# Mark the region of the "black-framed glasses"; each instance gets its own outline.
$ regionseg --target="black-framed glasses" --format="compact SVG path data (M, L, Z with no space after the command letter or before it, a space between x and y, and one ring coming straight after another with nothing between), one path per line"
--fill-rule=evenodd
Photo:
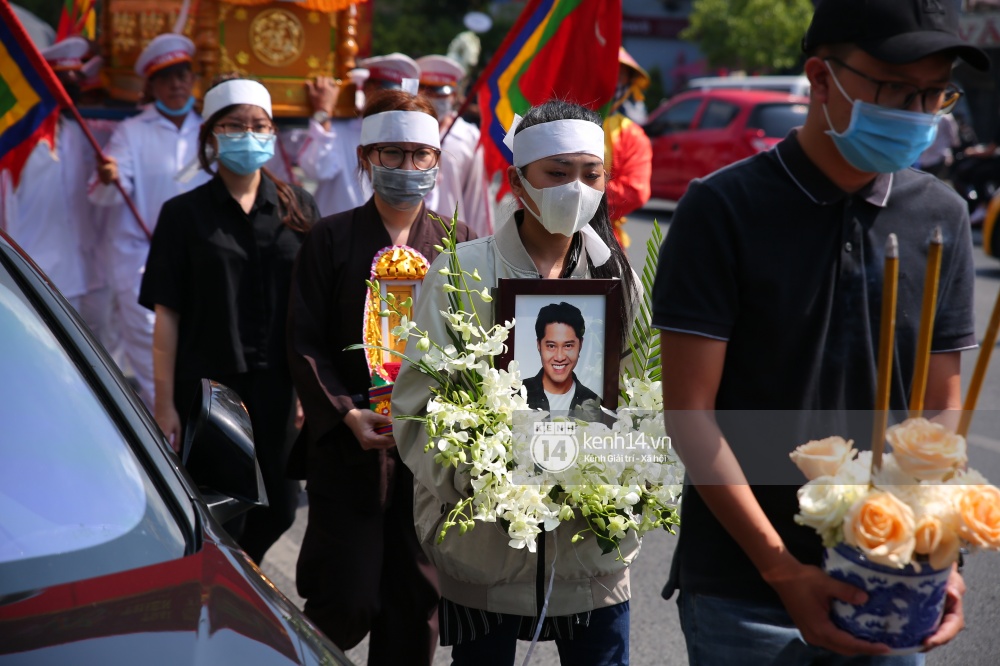
M836 57L830 57L826 59L876 85L874 104L887 108L902 110L908 110L916 98L920 97L924 112L939 115L945 114L952 110L964 93L954 83L949 83L943 87L933 87L921 89L910 83L894 81L887 81L876 79L848 65Z
M237 135L249 132L260 134L269 134L273 132L274 128L273 124L265 121L260 121L250 125L236 122L221 122L216 124L214 128L215 133L230 135Z
M417 170L426 171L438 165L441 151L427 147L411 150L404 150L396 146L382 146L373 148L378 154L381 166L391 169L401 168L409 154L413 165Z

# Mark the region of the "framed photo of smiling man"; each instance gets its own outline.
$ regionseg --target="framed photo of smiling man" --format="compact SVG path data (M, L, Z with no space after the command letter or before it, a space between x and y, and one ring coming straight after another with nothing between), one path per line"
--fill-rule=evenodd
M499 279L497 293L496 322L516 321L507 343L507 351L499 360L499 367L506 367L510 360L517 360L522 381L528 392L528 407L554 413L571 412L600 405L612 410L617 407L619 352L622 301L620 280L610 279Z

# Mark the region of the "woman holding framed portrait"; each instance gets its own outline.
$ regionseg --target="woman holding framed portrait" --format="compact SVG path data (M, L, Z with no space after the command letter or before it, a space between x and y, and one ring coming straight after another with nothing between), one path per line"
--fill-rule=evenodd
M592 539L573 543L576 521L538 536L537 552L510 548L508 535L500 525L487 523L460 536L454 534L436 544L448 508L469 495L469 476L438 464L424 449L428 438L421 422L398 417L423 414L432 391L430 379L404 362L393 391L394 434L401 457L415 475L415 525L423 547L438 570L442 601L438 610L442 645L451 645L453 665L479 664L514 664L517 639L530 640L537 634L540 640L555 640L563 665L628 664L630 590L627 566L639 548L633 533L621 542L621 559L604 555ZM531 108L522 119L517 117L505 140L513 151L513 165L506 171L510 187L523 206L502 224L493 236L457 245L457 256L464 270L477 270L484 287L495 287L504 279L620 279L622 298L603 315L614 320L615 339L606 342L617 351L626 348L631 308L619 303L635 303L639 283L613 234L605 192L608 176L604 163L604 136L600 115L569 102L553 101ZM439 257L429 269L413 317L435 342L447 343L446 320L438 313L449 308L443 287L448 278L437 271L447 267L446 257ZM566 325L565 338L577 345L584 331L573 313L555 313L553 323ZM493 310L476 304L485 329L493 325ZM558 357L555 372L573 377L569 361ZM415 361L422 355L411 336L405 354ZM531 341L530 353L538 355L544 336ZM540 630L537 621L548 604ZM555 383L579 387L577 381Z

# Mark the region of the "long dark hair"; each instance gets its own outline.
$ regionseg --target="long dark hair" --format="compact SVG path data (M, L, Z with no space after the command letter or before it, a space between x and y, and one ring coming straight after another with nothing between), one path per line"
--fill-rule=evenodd
M266 167L262 167L261 171L264 177L268 178L275 184L278 194L281 222L291 229L300 232L307 232L313 221L306 216L299 205L294 188L289 184L278 178ZM231 105L221 109L209 118L205 120L200 130L198 140L198 157L201 167L207 172L214 175L216 171L212 170L212 161L209 157L207 151L208 141L217 122L240 105ZM226 81L240 78L233 76L224 76L216 79L209 90ZM275 141L279 140L276 134Z
M633 273L629 262L614 234L608 208L606 191L597 210L589 224L611 250L611 256L607 262L600 266L589 265L590 276L594 278L620 278L623 289L622 298L624 306L621 313L621 336L622 349L626 346L632 326L631 315L633 298L638 294ZM543 123L569 119L589 121L603 127L601 116L597 113L577 104L560 100L552 100L531 108L526 113L516 130L515 134L529 127Z

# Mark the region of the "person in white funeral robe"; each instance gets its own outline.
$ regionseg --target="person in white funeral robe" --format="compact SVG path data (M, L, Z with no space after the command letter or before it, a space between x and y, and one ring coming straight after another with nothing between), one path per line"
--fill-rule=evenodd
M420 93L430 100L436 110L443 139L442 150L448 158L441 161L436 186L424 200L428 209L451 215L458 206L458 219L464 222L481 238L493 234L493 216L487 187L483 151L480 145L480 129L456 115L459 84L466 74L461 64L447 56L431 55L420 58L416 61L420 69Z
M94 153L78 123L67 115L61 115L57 122L54 147L45 142L39 142L34 148L21 172L16 188L9 178L3 178L3 225L8 234L26 251L75 309L80 310L82 299L87 289L83 251L83 235L91 224L92 207L87 200L87 180L93 167ZM83 60L89 50L89 43L81 37L70 37L42 50L42 55L53 68L73 101L78 97Z
M339 91L330 77L320 77L306 84L314 113L310 121L308 133L298 158L299 165L307 177L317 182L314 197L321 215L325 217L359 207L372 197L371 183L359 174L357 151L360 141L362 120L360 116L349 118L332 118ZM418 81L419 69L414 59L400 53L363 59L351 75L364 78L363 90L366 97L378 90L403 88L404 79Z
M88 199L88 178L93 172L93 154L91 145L77 156L81 163L77 184L80 189L72 200L78 202L79 210L87 209L88 224L80 226L81 243L86 289L81 298L79 313L104 347L117 359L119 355L120 334L113 321L113 293L109 282L110 270L109 248L110 240L109 222L116 214L105 207L97 208ZM102 58L96 55L85 62L80 71L80 82L81 96L85 100L88 92L102 87L100 73ZM88 118L85 123L100 147L106 145L119 121L105 118Z
M114 206L117 213L111 223L109 258L116 319L121 337L120 350L138 383L141 397L151 409L154 395L152 349L154 314L138 304L138 292L149 249L149 240L129 208L118 205L123 201L113 183L117 178L129 194L150 231L154 230L163 202L207 182L212 176L202 170L188 179L177 179L179 172L196 158L201 117L193 111L195 99L192 95L195 79L191 64L195 49L192 41L182 35L169 33L156 36L142 52L135 65L136 72L146 80L148 94L154 101L137 115L119 124L104 152L108 159L91 179L90 201L103 206Z

